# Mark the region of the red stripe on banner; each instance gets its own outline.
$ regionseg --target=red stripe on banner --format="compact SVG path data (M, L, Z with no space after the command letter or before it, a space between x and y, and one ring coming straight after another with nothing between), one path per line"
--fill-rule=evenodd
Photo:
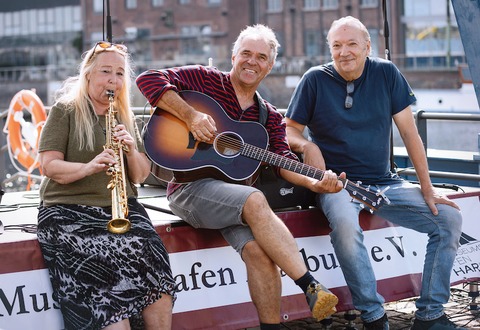
M46 268L39 244L37 239L30 240L22 241L1 244L0 274L4 274L25 271L42 269Z
M223 247L228 245L218 230L196 229L183 222L178 222L164 226L155 227L161 237L170 253L180 252L211 248ZM296 238L328 235L330 232L328 222L322 212L317 208L302 210L294 210L286 212L278 212L277 214L284 222ZM366 211L360 212L360 223L364 231L379 229L395 225L383 219Z
M480 202L480 194L477 190L476 192L460 193L450 195L446 195L451 199L458 199L463 198L474 197L474 196L478 197L478 198Z

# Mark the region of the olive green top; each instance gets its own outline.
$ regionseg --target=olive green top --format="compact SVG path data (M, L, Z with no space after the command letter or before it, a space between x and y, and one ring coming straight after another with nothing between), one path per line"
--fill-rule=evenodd
M87 163L103 151L103 147L106 142L104 130L105 124L105 116L99 116L99 122L95 124L94 128L95 140L95 146L93 151L85 150L79 150L79 142L75 137L75 132L76 126L74 109L61 104L56 104L51 109L48 114L47 120L42 130L39 145L39 152L50 151L58 151L64 153L64 160L72 162ZM49 206L57 204L73 204L105 207L112 205L111 191L107 187L111 177L103 171L68 184L60 184L48 177L44 177L40 189L40 196L44 206ZM130 182L126 169L127 195L129 197L137 196L137 192L136 187ZM137 126L135 126L137 143L138 148L140 152L144 152L143 143ZM128 166L126 159L123 160L126 167Z

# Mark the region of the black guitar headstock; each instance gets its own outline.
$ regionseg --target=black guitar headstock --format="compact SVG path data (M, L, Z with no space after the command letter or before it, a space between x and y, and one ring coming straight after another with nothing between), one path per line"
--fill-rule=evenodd
M390 204L390 200L385 196L384 192L391 187L387 187L381 191L374 190L370 186L364 187L360 181L354 183L348 180L347 180L344 187L349 193L352 198L362 203L363 208L367 210L371 213L379 209L382 205L386 204Z

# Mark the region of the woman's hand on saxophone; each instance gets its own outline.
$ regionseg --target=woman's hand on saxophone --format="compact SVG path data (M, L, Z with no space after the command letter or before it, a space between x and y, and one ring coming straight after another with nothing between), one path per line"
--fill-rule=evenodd
M127 169L130 181L134 183L142 183L150 173L151 164L150 162L144 153L139 152L136 148L135 140L133 136L128 132L123 124L117 124L113 131L113 135L114 139L120 143L124 147L123 150L128 160L128 164Z
M135 143L134 139L129 132L128 132L123 124L119 124L115 126L114 131L114 138L119 142L126 148L125 152L127 153L131 150L135 149Z
M86 165L92 168L92 172L91 174L97 173L101 171L106 171L112 166L116 164L116 160L114 151L111 149L106 148Z
M39 154L42 170L44 175L61 184L69 184L90 175L104 171L105 173L111 166L116 164L115 157L113 150L109 149L105 149L95 157L89 163L84 163L65 161L63 153L58 151L46 151Z

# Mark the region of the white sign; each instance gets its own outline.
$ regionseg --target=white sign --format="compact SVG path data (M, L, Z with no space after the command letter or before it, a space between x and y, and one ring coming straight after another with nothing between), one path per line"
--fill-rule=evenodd
M230 246L174 253L170 254L171 265L179 291L173 313L178 313L250 302L245 266L237 252ZM63 323L60 312L52 298L52 292L47 269L37 270L0 275L0 330L35 329L47 329L51 330L62 329ZM418 274L422 272L427 240L426 235L401 227L387 227L380 229L365 231L365 242L378 280L393 278L409 274ZM480 278L479 262L480 258L480 234L477 215L480 210L480 198L476 197L458 199L454 201L460 205L464 218L462 238L451 276L451 283L457 283L468 278ZM329 236L296 238L300 253L308 268L316 278L329 288L338 288L347 286L334 253ZM282 281L283 297L302 293L291 279L283 275Z

